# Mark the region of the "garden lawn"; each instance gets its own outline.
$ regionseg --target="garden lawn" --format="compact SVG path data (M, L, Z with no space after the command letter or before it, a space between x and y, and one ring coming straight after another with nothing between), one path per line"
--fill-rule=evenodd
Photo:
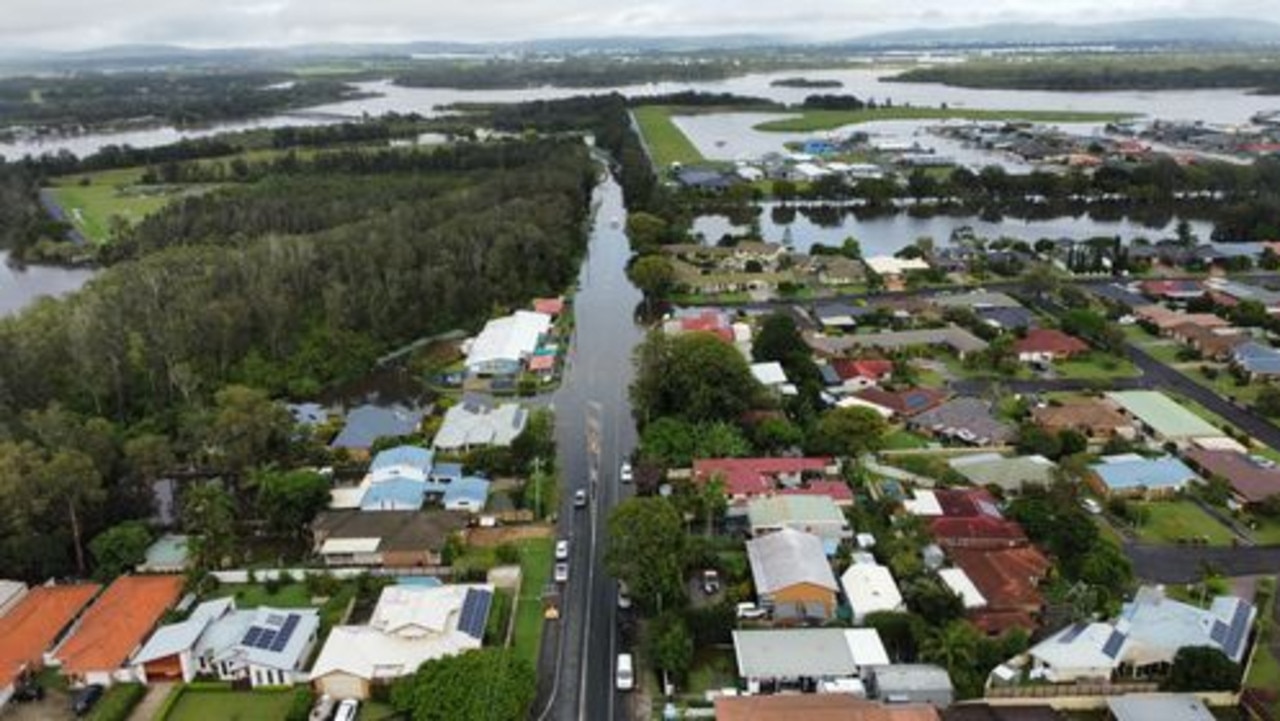
M359 721L387 721L401 718L392 706L387 703L376 701L366 701L362 703L357 719Z
M1139 370L1130 361L1096 353L1092 353L1073 359L1054 364L1054 368L1058 376L1065 379L1094 380L1112 380L1122 378L1132 378L1140 375Z
M906 450L923 449L928 447L930 443L929 439L904 429L899 429L891 433L885 437L884 446L884 450Z
M180 198L205 192L214 187L210 185L138 185L142 170L137 167L86 174L78 174L57 179L49 192L64 212L67 220L92 243L104 243L110 239L113 216L131 226ZM82 186L81 181L87 178L90 184Z
M313 608L311 595L302 581L280 586L275 594L269 593L264 584L226 584L215 593L215 597L235 596L237 607L244 609L266 606L282 608ZM338 589L320 608L322 634L341 620L342 613L357 591L354 583L343 583Z
M836 129L844 126L884 120L933 120L956 119L982 121L998 121L1021 120L1037 122L1110 122L1130 117L1120 113L1101 113L1066 111L993 110L957 108L892 107L848 111L830 110L811 110L790 118L769 121L756 125L753 129L768 132L811 132Z
M632 111L656 168L663 169L671 167L672 163L695 164L704 161L704 157L698 149L670 118L676 109L670 106L639 106Z
M161 721L277 721L285 718L290 708L293 697L292 690L239 692L227 690L208 690L187 688Z
M533 668L537 667L543 620L542 592L550 578L554 552L554 538L535 538L517 542L521 555L521 585L513 641L514 651L517 656L528 661Z
M732 650L716 648L703 648L696 651L688 676L687 694L703 697L706 691L717 690L735 685L737 680L735 655Z
M1145 520L1136 530L1140 539L1146 542L1172 544L1188 539L1207 537L1210 545L1219 546L1229 545L1234 537L1230 531L1190 501L1178 500L1176 501L1156 501L1138 504L1147 515Z

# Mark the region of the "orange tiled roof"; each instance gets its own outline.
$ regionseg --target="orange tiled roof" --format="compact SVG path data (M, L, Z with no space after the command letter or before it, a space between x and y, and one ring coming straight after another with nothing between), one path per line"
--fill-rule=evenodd
M102 587L96 584L36 587L30 590L9 613L0 618L0 686L4 688L14 681L23 666L38 665L44 652L53 644L59 634L80 612Z
M177 575L129 576L118 578L86 613L80 625L54 654L62 663L64 673L75 674L116 669L122 666L132 652L142 644L165 612L175 604L182 592L183 578Z
M920 704L882 704L857 698L846 694L782 694L769 696L720 697L715 702L716 719L720 721L792 721L798 719L809 721L938 721L938 712L931 706Z

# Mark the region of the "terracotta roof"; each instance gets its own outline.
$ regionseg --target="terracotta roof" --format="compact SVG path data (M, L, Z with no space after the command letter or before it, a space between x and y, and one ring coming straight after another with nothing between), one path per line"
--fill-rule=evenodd
M800 719L807 721L939 721L938 712L931 706L920 704L899 704L887 705L869 701L845 694L782 694L763 696L718 697L715 702L715 718L719 721L793 721Z
M921 388L913 388L900 391L890 391L879 388L868 388L853 394L858 398L889 409L900 416L909 417L922 413L941 404L950 395L947 391L939 389Z
M1229 483L1237 494L1248 503L1256 503L1280 493L1280 468L1263 468L1244 454L1234 451L1222 451L1198 449L1191 449L1184 454L1186 459L1209 475L1220 477Z
M1109 434L1121 429L1132 427L1132 423L1113 405L1100 399L1081 399L1066 402L1061 405L1053 405L1033 409L1031 415L1035 423L1049 430L1060 431L1068 429L1082 431L1089 435Z
M1182 296L1203 294L1205 287L1200 281L1192 280L1150 280L1142 282L1140 286L1143 293L1152 296L1162 297L1167 296Z
M693 466L693 476L696 481L707 482L718 476L723 478L726 495L735 496L767 495L778 489L778 476L800 474L804 472L823 474L832 461L828 458L728 458L724 459L695 459Z
M544 313L550 315L559 315L564 310L564 299L558 298L540 298L534 300L533 305L535 312Z
M1247 336L1241 333L1230 333L1218 332L1214 329L1195 323L1189 322L1175 326L1171 329L1172 333L1195 347L1203 353L1216 357L1227 354L1233 349L1249 340Z
M1027 611L1040 608L1045 603L1037 587L1051 566L1050 561L1034 546L1027 545L1022 547L987 550L958 548L951 550L949 554L953 562L963 570L987 601L987 608L996 611Z
M55 652L65 673L72 674L112 670L121 667L132 652L143 643L165 612L176 603L182 592L184 578L177 575L125 576L114 581L86 613L79 626Z
M892 373L894 365L892 361L880 359L839 359L832 362L832 366L841 379L846 380L854 378L866 378L874 380L878 380Z
M1035 328L1028 330L1025 336L1014 343L1014 351L1020 354L1027 353L1046 353L1065 356L1089 351L1089 346L1084 341L1056 329Z
M1012 629L1021 629L1033 634L1040 626L1030 614L1022 611L996 611L983 609L973 612L968 616L968 620L989 636L999 636Z
M837 480L818 480L809 482L803 486L779 490L779 495L813 495L826 496L837 502L851 502L854 498L852 490L845 482Z
M1228 321L1213 314L1205 313L1190 314L1172 310L1161 305L1149 305L1135 308L1135 315L1155 325L1162 330L1167 330L1185 323L1192 323L1209 328L1218 328L1230 326Z
M535 355L528 360L529 371L551 370L555 368L556 358L554 355Z
M968 488L966 489L938 489L933 492L942 510L942 516L959 518L972 517L989 517L1001 520L1002 516L999 510L994 496L984 488Z
M987 517L950 518L940 517L929 520L929 529L931 534L940 544L948 546L977 545L1012 545L1027 542L1027 537L1020 525L1012 521Z
M97 583L66 586L48 586L33 588L0 620L0 670L0 690L12 683L23 668L39 666L43 655L56 640L59 633L70 624L101 588Z

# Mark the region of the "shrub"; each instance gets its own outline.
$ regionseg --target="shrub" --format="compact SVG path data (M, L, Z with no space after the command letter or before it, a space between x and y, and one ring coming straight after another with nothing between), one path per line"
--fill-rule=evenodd
M312 692L309 687L299 687L294 689L292 702L286 716L286 721L308 721L311 709L314 702L314 697Z
M91 721L125 721L145 695L146 689L142 684L134 683L123 683L112 686L97 705L90 716Z
M495 554L499 563L506 565L518 564L520 560L520 551L513 543L503 543L496 548Z

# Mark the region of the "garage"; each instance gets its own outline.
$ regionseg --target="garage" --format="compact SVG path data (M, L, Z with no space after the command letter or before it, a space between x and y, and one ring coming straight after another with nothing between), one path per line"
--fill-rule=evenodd
M368 681L352 674L336 672L315 680L316 689L319 693L327 695L335 699L364 699L368 697Z
M176 680L183 681L183 673L180 655L174 654L149 661L144 664L144 670L148 681Z

